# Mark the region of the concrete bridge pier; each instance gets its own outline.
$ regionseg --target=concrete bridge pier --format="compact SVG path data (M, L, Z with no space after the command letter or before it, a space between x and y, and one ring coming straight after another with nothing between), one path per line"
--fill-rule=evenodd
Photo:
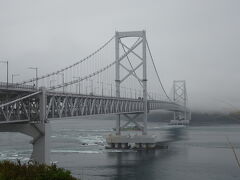
M32 136L33 138L32 142L31 142L33 146L33 151L31 157L31 159L40 163L50 164L50 138L51 130L50 123L45 123L43 124L35 124L34 127L38 131L38 135L34 134L36 135Z
M7 124L1 124L0 128L0 132L15 132L22 133L29 136L33 138L33 140L31 142L33 146L32 156L29 158L37 162L42 163L49 164L50 162L50 134L51 132L50 123L21 123L23 124L17 123L9 123Z

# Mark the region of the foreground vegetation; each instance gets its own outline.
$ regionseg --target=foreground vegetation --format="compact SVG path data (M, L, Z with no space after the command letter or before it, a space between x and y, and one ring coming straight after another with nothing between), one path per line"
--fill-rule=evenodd
M53 164L49 166L47 165L37 163L29 162L25 164L21 164L20 160L16 163L8 161L0 161L0 180L77 180L76 178L72 177L70 171L66 170L62 168L57 168L57 166Z

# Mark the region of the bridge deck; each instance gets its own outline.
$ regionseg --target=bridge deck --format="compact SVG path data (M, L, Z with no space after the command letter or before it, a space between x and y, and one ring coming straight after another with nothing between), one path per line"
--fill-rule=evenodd
M53 91L42 91L36 92L36 89L26 88L29 92L28 95L19 98L8 103L2 104L0 106L0 121L6 123L6 122L25 121L40 121L41 106L44 106L44 114L44 119L59 118L79 116L84 116L106 114L142 113L144 110L144 103L142 99L121 98L105 96L99 96L79 94L57 92ZM148 111L161 109L171 111L184 111L184 107L181 106L173 102L152 100L148 100ZM23 92L24 88L21 89L12 87L9 92L13 91L19 93ZM44 102L41 102L44 93L45 98Z

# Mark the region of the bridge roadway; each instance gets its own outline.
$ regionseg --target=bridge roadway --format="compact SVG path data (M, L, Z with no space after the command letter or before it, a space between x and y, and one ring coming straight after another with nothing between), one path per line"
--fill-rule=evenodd
M144 113L144 103L142 99L122 98L103 96L87 95L81 94L67 93L52 91L44 89L37 89L32 86L21 86L14 84L8 84L8 88L5 84L0 84L0 97L1 101L0 108L0 123L9 123L30 121L34 122L41 121L40 114L41 113L45 114L44 121L53 118L64 118L78 116L100 115L107 114L129 114ZM148 100L148 111L155 110L180 111L184 112L186 108L173 102L166 101L152 100Z

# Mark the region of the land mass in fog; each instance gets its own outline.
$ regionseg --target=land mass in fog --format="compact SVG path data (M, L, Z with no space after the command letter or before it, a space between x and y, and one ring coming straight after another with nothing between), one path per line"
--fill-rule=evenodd
M192 126L212 125L219 125L236 124L240 124L240 112L236 112L238 111L234 112L192 112L192 118L190 124ZM168 123L172 118L173 120L173 113L171 112L164 112L154 111L149 114L148 119L151 122L161 122ZM114 115L100 115L102 116L98 116L80 117L81 118L88 119L111 120L115 119L117 117ZM123 115L121 118L124 119Z

